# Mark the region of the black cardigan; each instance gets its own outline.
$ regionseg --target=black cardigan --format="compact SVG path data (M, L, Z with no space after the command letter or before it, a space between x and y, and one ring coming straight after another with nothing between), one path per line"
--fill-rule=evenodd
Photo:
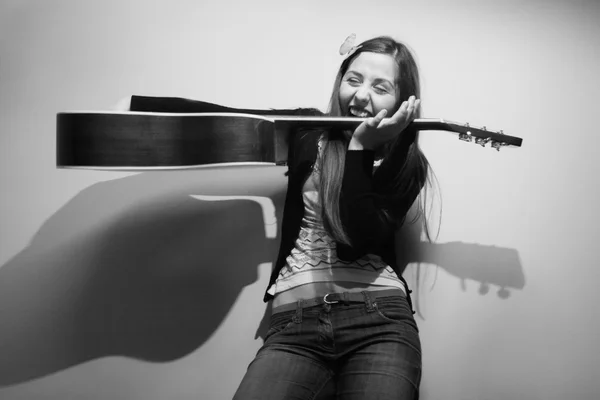
M353 150L347 151L340 199L340 216L353 246L336 243L338 257L345 261L353 261L368 253L381 256L384 261L393 268L405 286L409 303L412 307L409 288L396 261L394 238L397 225L386 218L377 203L373 172L374 152L369 150ZM275 282L291 251L298 236L304 211L302 188L311 171L317 156L317 143L319 135L314 132L296 131L290 141L288 160L288 185L281 227L281 244L276 262L272 271L267 289ZM130 110L137 111L183 113L210 112L224 112L245 113L261 115L317 115L321 113L314 109L263 110L237 109L200 101L179 98L132 96ZM397 215L406 215L422 188L417 188L405 196L395 209ZM405 161L408 150L414 139L407 135L394 162L399 169ZM274 297L265 291L263 300L267 302ZM379 180L387 178L379 176Z

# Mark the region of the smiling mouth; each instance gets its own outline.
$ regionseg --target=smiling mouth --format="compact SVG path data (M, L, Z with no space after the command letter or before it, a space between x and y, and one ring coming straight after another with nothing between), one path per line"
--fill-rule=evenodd
M372 116L370 115L372 114L363 109L358 108L354 107L350 106L352 107L349 107L348 114L351 116L359 117L364 118Z

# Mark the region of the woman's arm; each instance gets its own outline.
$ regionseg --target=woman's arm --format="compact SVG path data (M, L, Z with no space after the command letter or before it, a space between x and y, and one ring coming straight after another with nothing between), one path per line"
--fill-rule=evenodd
M340 214L344 228L350 239L350 246L338 243L338 256L343 260L345 255L352 259L358 258L368 252L377 252L378 248L385 245L396 230L396 221L398 217L402 218L405 214L400 215L399 210L404 208L402 204L394 204L393 211L384 209L381 198L376 192L373 177L374 150L385 143L397 138L398 142L394 158L394 165L403 165L406 159L412 136L404 130L417 115L420 101L411 96L408 101L404 101L391 118L385 120L386 110L380 111L375 117L369 118L356 128L350 141L346 155L340 200ZM400 202L409 202L406 212L414 200L402 195Z
M362 254L379 247L395 230L395 224L389 220L377 202L373 181L373 170L374 152L370 150L347 150L340 199L340 214L344 228L349 237L353 250Z
M417 198L425 183L425 179L415 176L408 185L401 189L402 193L385 193L387 206L383 204L384 193L379 193L372 173L374 155L373 151L347 151L340 200L340 214L342 223L351 242L350 246L337 242L338 258L347 261L352 261L368 253L380 254L380 249L393 239L394 235ZM403 161L396 160L395 165L404 165L408 151L398 151L395 156L403 156ZM402 148L411 144L401 144ZM405 166L412 170L410 165Z

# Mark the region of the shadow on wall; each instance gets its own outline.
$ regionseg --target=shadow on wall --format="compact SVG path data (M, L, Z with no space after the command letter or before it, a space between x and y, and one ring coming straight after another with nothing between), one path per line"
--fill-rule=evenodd
M82 191L45 222L26 248L0 268L0 317L3 327L0 331L0 385L5 386L40 377L95 358L118 355L156 362L171 361L187 355L203 344L219 326L243 288L258 280L258 264L272 261L279 240L266 237L263 212L259 203L249 200L203 201L190 196L196 194L229 195L258 195L271 198L280 214L285 194L285 179L282 168L234 169L206 171L183 171L151 172L96 184Z
M9 386L42 377L90 360L115 355L155 362L166 362L180 358L196 350L217 330L244 287L257 281L257 265L275 260L280 238L271 239L266 233L262 207L257 202L245 200L201 201L191 195L258 196L270 198L275 206L277 221L281 221L286 181L281 167L257 168L246 167L188 171L151 172L96 184L82 191L45 222L26 248L0 268L0 355L0 386ZM525 285L522 270L515 250L460 243L434 244L422 243L415 224L404 229L399 243L406 258L402 263L417 262L435 263L461 279L472 279L488 284L520 289ZM264 316L256 335L265 337L270 307L266 305Z
M466 280L472 280L480 283L478 292L482 295L487 295L492 284L497 287L497 296L502 299L507 299L510 295L510 289L523 289L525 285L525 276L517 250L489 245L483 245L475 243L452 242L444 243L432 243L422 240L422 223L407 224L401 228L396 240L396 246L398 257L398 264L405 267L410 263L435 265L442 268L451 275L459 278L462 290L466 292ZM418 304L418 296L416 296L416 310L420 316ZM419 288L415 288L418 294ZM416 273L420 275L420 270Z

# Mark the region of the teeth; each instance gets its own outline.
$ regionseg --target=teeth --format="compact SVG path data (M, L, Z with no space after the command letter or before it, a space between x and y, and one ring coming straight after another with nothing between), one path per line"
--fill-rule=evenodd
M357 110L354 108L350 108L350 113L355 116L359 117L364 118L369 116L369 113L365 111L361 111Z

